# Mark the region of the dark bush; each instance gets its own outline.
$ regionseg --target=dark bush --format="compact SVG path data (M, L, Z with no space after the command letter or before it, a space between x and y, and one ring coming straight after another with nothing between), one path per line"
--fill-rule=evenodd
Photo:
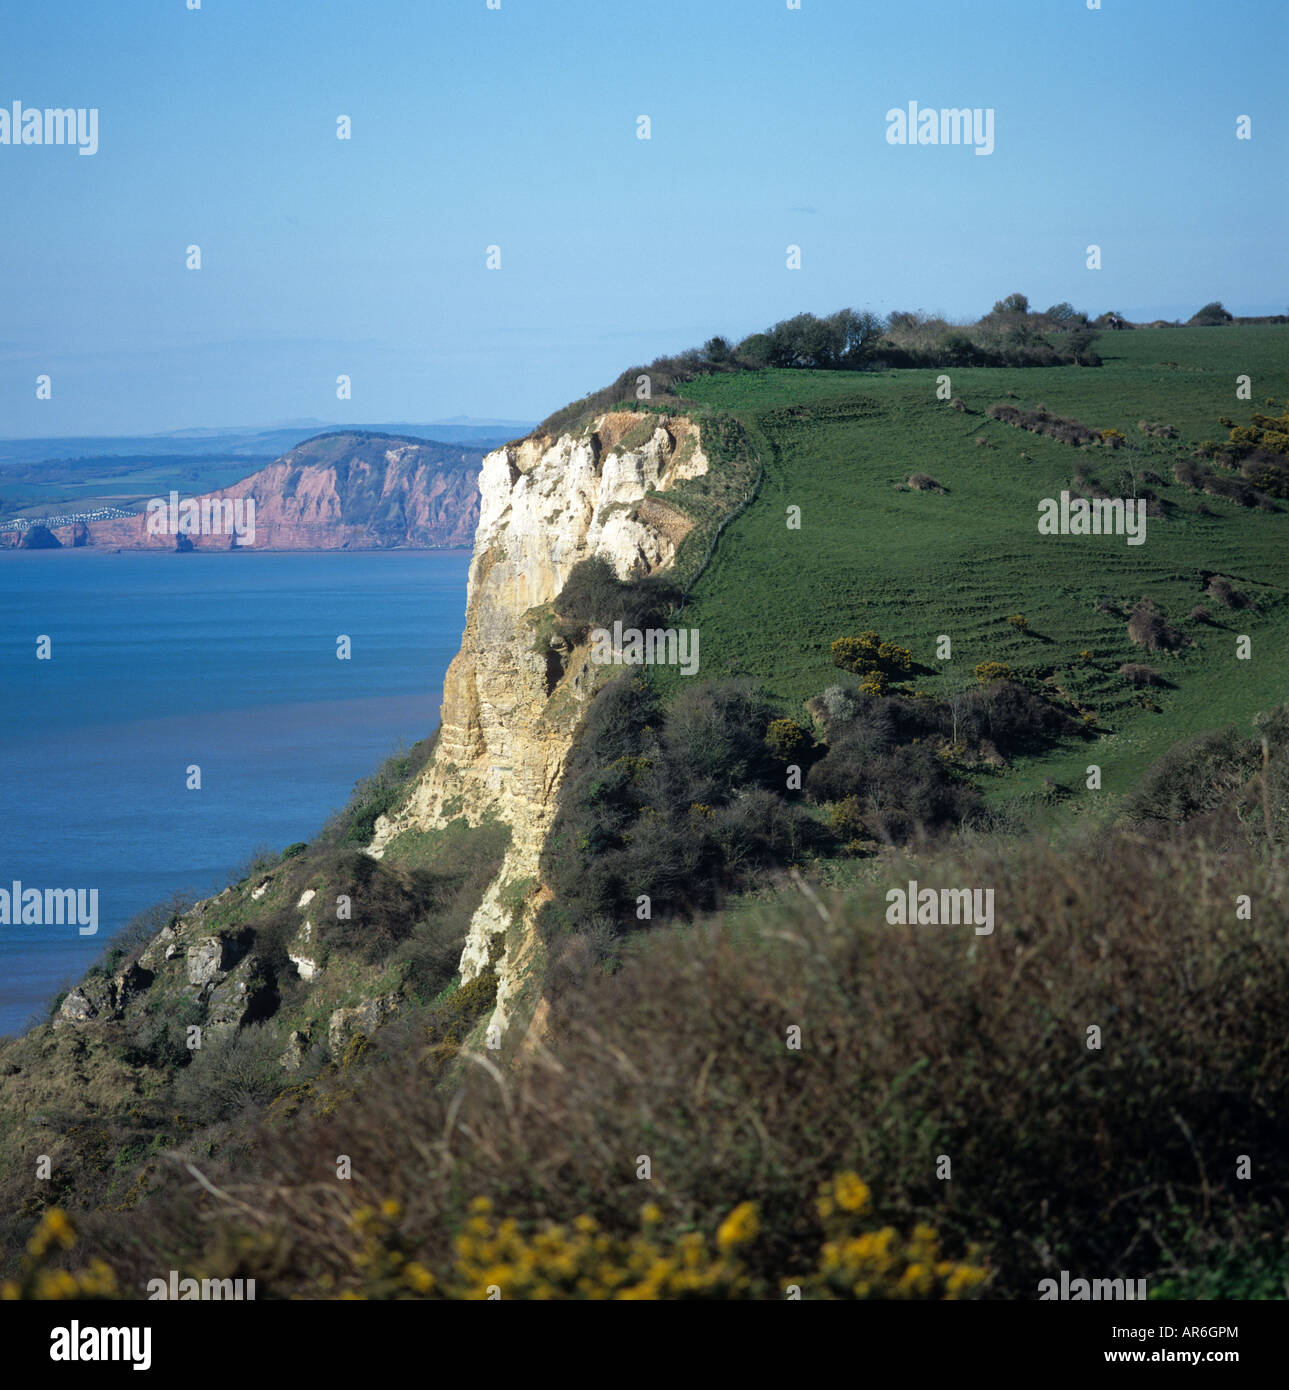
M870 837L890 843L900 843L962 821L979 803L979 795L971 785L955 779L941 758L926 744L890 744L880 728L860 719L807 775L807 788L816 800L841 802L854 797L864 827Z
M1232 323L1233 317L1224 307L1220 301L1214 301L1205 305L1187 321L1187 326L1217 326Z
M675 585L663 576L647 576L625 581L619 580L611 564L599 555L575 564L553 605L562 637L571 642L584 640L588 632L595 628L611 629L614 623L620 621L624 627L642 630L666 626L667 616L680 601L681 595Z
M1143 598L1134 605L1127 623L1128 636L1135 644L1152 651L1163 651L1174 650L1185 644L1185 637L1169 623L1163 611L1150 598Z
M1254 606L1253 601L1246 595L1237 589L1223 576L1211 576L1208 581L1206 589L1207 596L1222 604L1226 608L1237 610L1245 609Z
M1231 801L1256 769L1258 760L1256 744L1233 728L1197 736L1173 747L1150 766L1135 789L1124 799L1124 813L1129 819L1180 824Z
M968 689L964 697L965 711L960 729L977 742L989 741L1003 754L1011 756L1040 751L1062 737L1072 736L1082 731L1080 725L1074 719L1014 681L1002 679Z

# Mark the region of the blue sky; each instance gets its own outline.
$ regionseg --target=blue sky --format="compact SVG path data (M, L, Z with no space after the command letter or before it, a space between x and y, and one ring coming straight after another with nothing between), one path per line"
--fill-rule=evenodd
M1245 314L1289 310L1289 102L1283 77L1289 10L1283 0L1119 0L982 0L740 0L500 0L271 0L129 0L66 0L42 6L8 3L0 17L0 105L98 107L99 152L0 144L0 436L138 432L299 419L539 418L634 364L722 333L738 337L800 310L919 308L975 317L1008 291L1136 318L1187 316L1212 297ZM962 147L890 146L884 113L914 100L921 106L994 108L997 148L986 158ZM1237 116L1252 117L1253 140L1236 142ZM1100 244L1104 268L1086 269L1085 247ZM185 269L185 248L201 245L203 269ZM336 140L337 115L352 117L352 140ZM51 399L36 400L37 374L52 376ZM339 374L352 377L352 400L335 398ZM802 269L786 269L787 245L801 246ZM638 115L651 117L652 140L636 139ZM485 268L490 244L501 246L501 270Z

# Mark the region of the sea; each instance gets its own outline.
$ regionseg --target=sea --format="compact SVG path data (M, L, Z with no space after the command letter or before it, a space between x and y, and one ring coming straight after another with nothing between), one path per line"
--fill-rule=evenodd
M52 999L82 974L132 916L177 892L208 896L239 876L255 852L308 840L386 756L434 732L445 672L463 633L469 551L310 553L115 553L66 551L0 551L0 786L0 886L11 897L12 886L98 891L98 931L83 936L78 925L0 924L0 1035L13 1034L46 1014Z

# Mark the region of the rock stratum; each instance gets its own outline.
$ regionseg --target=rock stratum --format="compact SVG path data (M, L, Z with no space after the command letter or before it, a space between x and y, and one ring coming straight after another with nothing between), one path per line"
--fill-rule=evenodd
M480 477L481 508L468 584L466 623L462 644L446 675L439 738L431 761L403 803L378 821L369 853L379 859L399 833L441 828L461 814L473 825L493 816L511 828L510 849L472 920L460 965L462 982L470 982L494 959L499 985L490 1029L504 1032L536 954L534 916L547 895L539 874L540 854L556 812L556 798L577 725L603 677L619 673L591 664L589 645L551 650L535 640L538 624L578 562L597 555L610 562L620 580L669 569L695 521L666 496L680 484L710 471L697 424L684 416L658 417L618 412L602 415L578 435L527 438L486 455Z
M303 550L377 550L399 548L469 548L478 523L480 451L401 436L347 432L318 436L297 446L279 460L227 488L193 495L194 500L254 501L254 543L238 539L236 548L276 551ZM52 541L39 537L40 548L61 547L133 550L227 550L234 547L229 534L190 534L182 545L170 531L150 532L147 511L127 518L72 522L47 529ZM21 547L29 533L14 531L0 535L1 544Z

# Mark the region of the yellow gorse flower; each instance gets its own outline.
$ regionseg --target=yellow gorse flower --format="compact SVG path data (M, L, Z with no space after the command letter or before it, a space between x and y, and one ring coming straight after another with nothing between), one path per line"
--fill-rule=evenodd
M717 1245L723 1251L729 1251L754 1239L759 1230L759 1219L756 1206L749 1202L744 1202L734 1209L717 1230Z
M861 1211L868 1203L870 1196L870 1189L855 1173L848 1171L837 1175L833 1183L833 1192L837 1206L843 1211L853 1213Z
M77 1238L71 1222L60 1208L50 1208L44 1214L28 1242L19 1277L0 1283L0 1300L68 1300L113 1298L118 1294L114 1271L101 1259L92 1260L87 1268L75 1271L50 1268L45 1261L54 1246L69 1251L75 1246Z

